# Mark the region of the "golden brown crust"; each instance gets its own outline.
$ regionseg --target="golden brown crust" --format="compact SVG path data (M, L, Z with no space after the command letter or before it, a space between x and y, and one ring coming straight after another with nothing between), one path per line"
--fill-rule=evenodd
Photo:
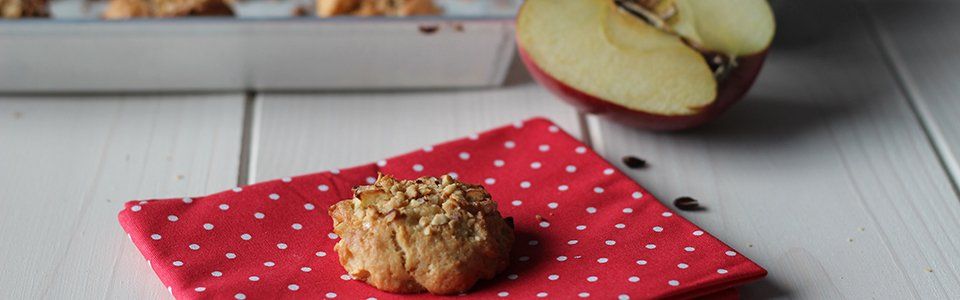
M385 291L397 293L413 293L427 291L436 294L452 294L466 291L481 279L490 279L507 267L510 249L514 239L513 230L501 216L489 195L481 186L460 183L448 176L440 178L425 177L415 180L396 180L388 176L382 176L372 185L355 188L355 198L341 201L330 207L329 212L334 221L334 232L342 238L334 247L340 257L340 262L351 276Z
M0 0L0 18L16 19L17 18L40 18L49 17L49 13L48 2L45 0Z
M104 19L156 18L165 18L189 16L233 16L233 10L225 0L111 0L103 14Z
M403 16L426 15L435 15L441 12L440 8L435 5L432 0L316 0L317 15L321 17L329 17L343 15L368 16Z

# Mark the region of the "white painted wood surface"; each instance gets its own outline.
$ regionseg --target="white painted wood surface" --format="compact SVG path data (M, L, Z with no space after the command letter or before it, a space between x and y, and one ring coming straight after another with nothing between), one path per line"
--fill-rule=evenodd
M666 203L679 196L694 196L708 209L704 212L681 212L771 271L767 279L741 290L747 298L785 297L807 299L960 299L960 202L921 127L871 36L867 20L850 6L831 1L829 10L820 9L824 1L796 1L789 5L790 17L780 18L780 35L766 66L751 95L718 121L700 130L676 134L659 134L630 129L598 119L589 120L597 148L612 161L628 154L648 159L650 168L627 171Z
M356 165L408 152L430 145L513 122L537 116L548 117L576 137L581 135L577 114L574 109L557 101L527 78L513 78L505 88L497 89L396 93L308 94L263 94L257 99L249 178L251 182Z
M956 184L960 185L960 121L960 53L957 49L960 44L960 33L957 29L956 17L960 14L960 4L951 1L929 2L898 1L891 3L869 3L870 11L874 17L878 37L886 51L888 61L899 75L900 83L912 101L942 158Z
M236 186L242 129L243 94L226 95L133 97L115 96L54 97L20 97L0 96L0 267L0 299L157 299L170 296L118 224L116 215L126 200L203 194Z

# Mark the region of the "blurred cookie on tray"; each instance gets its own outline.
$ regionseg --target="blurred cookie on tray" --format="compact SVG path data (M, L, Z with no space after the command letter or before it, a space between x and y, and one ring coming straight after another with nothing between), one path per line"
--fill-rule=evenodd
M360 16L404 16L427 15L439 15L443 11L431 0L316 0L316 12L319 17L329 17L345 15Z
M110 0L110 1L102 16L106 20L118 20L136 18L169 18L191 16L234 16L233 10L225 0Z
M31 18L42 18L49 17L49 13L48 2L45 0L0 0L0 18L8 19Z

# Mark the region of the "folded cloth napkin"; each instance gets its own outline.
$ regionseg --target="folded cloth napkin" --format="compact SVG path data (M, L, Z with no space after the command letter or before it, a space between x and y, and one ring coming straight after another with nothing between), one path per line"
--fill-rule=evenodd
M405 179L450 174L464 182L484 184L504 215L514 217L517 237L509 268L493 280L483 281L463 297L484 298L586 298L611 299L686 298L713 294L732 295L729 289L764 276L767 271L661 204L648 192L580 142L546 119L534 119L353 168L285 178L242 187L203 197L128 202L118 220L164 284L177 299L273 299L284 298L393 299L405 296L381 292L346 275L333 248L337 240L326 208L340 200L352 198L352 187L373 183L378 172Z

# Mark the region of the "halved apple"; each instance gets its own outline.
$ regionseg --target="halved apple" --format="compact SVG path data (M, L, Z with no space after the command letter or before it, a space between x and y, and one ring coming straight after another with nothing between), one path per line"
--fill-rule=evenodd
M773 14L766 0L526 0L517 17L517 38L521 57L535 79L560 97L585 112L606 115L629 124L651 129L672 130L694 127L712 120L743 96L753 83L761 68L775 30Z

